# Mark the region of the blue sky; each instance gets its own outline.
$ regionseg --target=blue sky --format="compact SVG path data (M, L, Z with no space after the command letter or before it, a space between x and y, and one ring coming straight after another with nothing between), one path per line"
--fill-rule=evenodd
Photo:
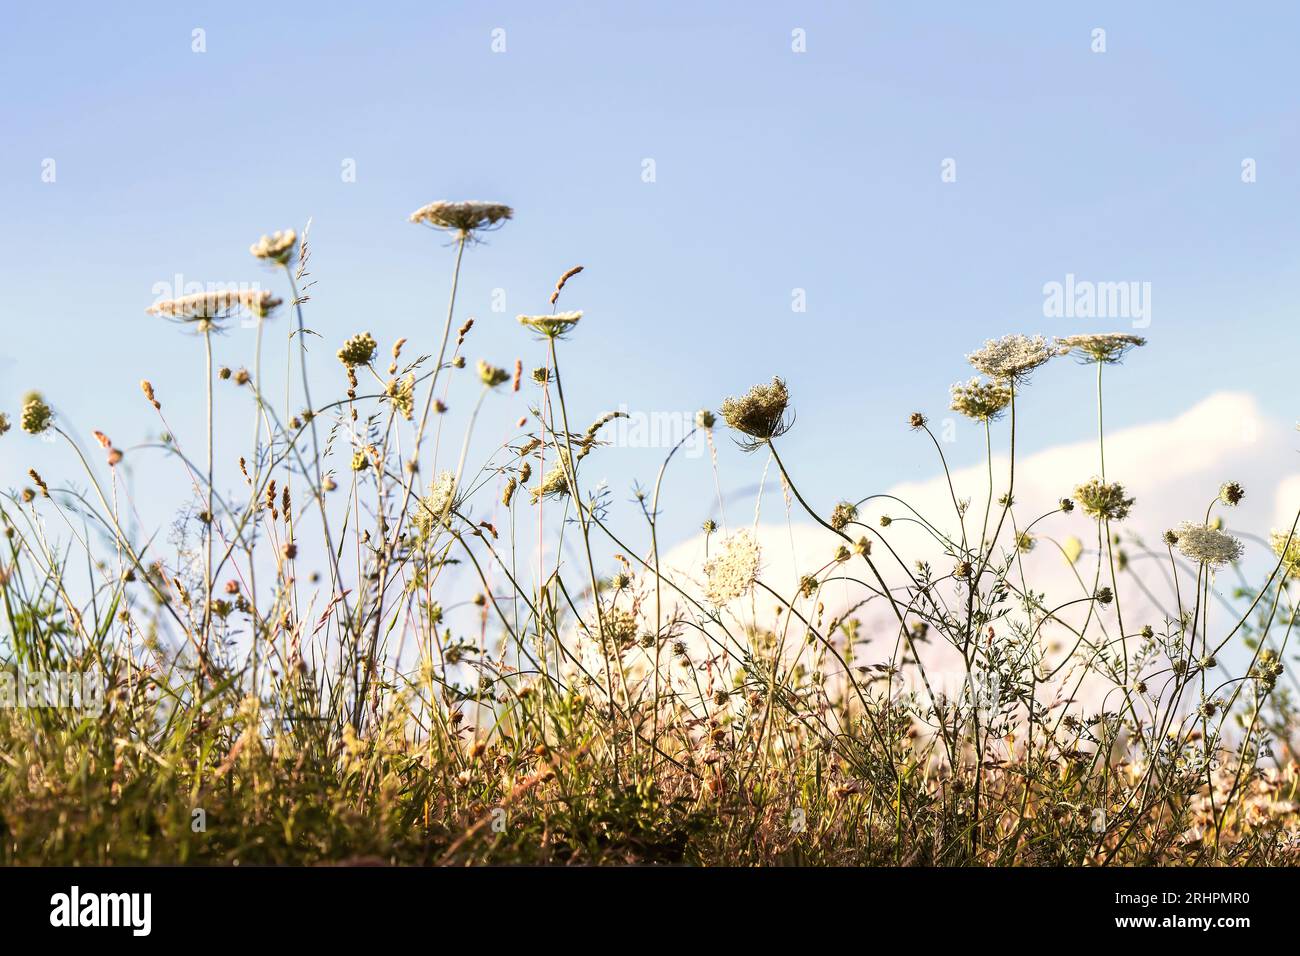
M319 393L343 388L333 350L357 330L434 349L452 256L439 238L404 221L430 199L484 198L512 204L517 218L466 256L460 315L479 318L468 355L541 365L542 352L514 323L516 313L543 311L554 279L572 264L586 266L564 300L588 314L562 356L578 429L610 407L689 412L779 373L789 381L799 419L785 443L805 491L820 504L933 473L934 460L903 424L914 408L944 418L949 384L970 374L961 357L989 337L1016 331L1062 334L1127 328L1125 321L1045 318L1042 286L1066 278L1151 283L1150 344L1109 380L1108 418L1115 427L1172 416L1214 390L1248 390L1277 418L1294 421L1294 311L1300 279L1296 31L1300 10L1285 3L1003 4L715 3L674 4L400 3L322 7L224 2L219 4L30 4L6 9L1 37L0 316L0 406L13 414L23 391L40 386L81 437L100 427L126 447L155 429L136 382L152 378L179 433L199 435L202 387L199 343L143 314L159 281L274 281L246 253L258 234L312 220ZM1089 372L1064 363L1032 385L1023 438L1030 449L1089 435L1093 424ZM713 478L700 461L684 468L668 525L683 534L706 514ZM621 498L636 475L650 482L662 450L606 449L598 463ZM54 463L53 450L9 435L0 482L15 484L30 463ZM762 465L723 448L729 487L752 485ZM236 328L220 342L220 362L249 363L252 333ZM958 465L978 461L984 445L972 426L961 426L950 454ZM503 398L488 429L495 442L520 410ZM242 439L249 416L239 412L226 439ZM1257 182L1241 182L1245 158L1256 161ZM1092 52L1094 28L1106 30L1106 52ZM505 289L505 312L492 312L492 289ZM956 182L942 182L941 163L956 160ZM806 53L791 50L794 29L806 31ZM792 311L793 289L805 289L806 312ZM193 30L203 29L207 52L192 52ZM42 182L44 160L55 159L55 182ZM492 52L495 29L504 30L506 52Z

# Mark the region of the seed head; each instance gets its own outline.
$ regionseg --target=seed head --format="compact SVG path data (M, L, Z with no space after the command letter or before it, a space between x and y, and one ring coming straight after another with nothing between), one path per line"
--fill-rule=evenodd
M790 395L784 381L775 376L770 384L755 385L745 395L738 398L731 397L724 400L720 409L723 418L728 426L749 438L740 441L741 447L747 450L754 450L770 439L784 435L793 424L792 418L787 416Z
M39 435L48 429L53 418L53 413L51 409L38 392L30 392L24 399L20 419L20 425L22 430L32 435Z
M847 501L842 501L835 506L829 522L833 529L840 531L857 518L858 512L856 505Z
M386 387L387 394L394 407L409 421L413 418L414 404L415 378L414 372L404 377L391 380Z
M250 246L250 252L254 257L283 265L288 263L292 258L297 242L297 235L293 229L287 230L278 230L269 236L263 235L257 242Z
M983 381L978 378L973 378L965 383L957 383L951 386L951 409L974 420L988 422L998 418L1011 401L1011 390L1004 380Z
M478 375L483 384L489 388L494 388L510 379L510 373L503 369L491 365L481 358L477 363L477 369Z
M543 499L554 499L566 497L570 492L568 478L568 472L570 457L567 448L560 447L559 452L560 462L555 465L544 474L538 487L530 489L531 504L536 504Z
M347 340L337 354L340 361L350 370L370 363L373 358L377 348L377 343L371 333L367 332L353 336Z
M1224 504L1230 506L1236 506L1245 498L1245 492L1242 486L1233 480L1225 483L1220 487L1219 494L1219 500Z
M1098 520L1103 519L1117 521L1125 519L1136 499L1130 497L1126 497L1122 486L1117 483L1107 483L1094 476L1090 481L1075 488L1074 495L1086 514Z

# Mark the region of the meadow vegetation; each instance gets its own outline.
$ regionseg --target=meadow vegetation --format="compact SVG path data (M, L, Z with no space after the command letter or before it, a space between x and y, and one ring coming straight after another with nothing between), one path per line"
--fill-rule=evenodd
M1205 491L1206 509L1150 547L1124 538L1124 520L1140 505L1106 469L1103 382L1143 340L1130 334L996 338L967 357L979 376L953 386L950 408L976 422L988 441L990 495L974 503L954 487L946 514L924 514L899 501L889 519L866 521L872 489L846 488L839 504L810 504L781 439L795 424L791 391L779 377L705 411L629 504L616 502L589 477L617 413L575 422L565 398L582 380L565 363L565 342L601 319L563 310L582 283L576 267L549 290L549 310L519 317L516 335L541 343L547 361L535 369L472 355L476 330L457 310L457 283L486 232L507 226L514 213L502 204L434 202L411 215L451 274L447 311L393 343L362 332L326 350L309 344L310 243L292 230L264 236L250 250L277 288L209 292L153 303L150 320L192 336L204 390L169 397L142 381L141 411L159 438L124 450L103 433L74 434L59 417L56 394L31 394L3 425L5 458L22 462L24 433L51 437L66 450L67 475L29 473L30 483L1 497L0 860L6 863L964 865L1296 864L1300 858L1294 678L1286 668L1300 566L1296 524L1272 531L1270 572L1254 585L1223 583L1243 547L1221 522L1247 491L1230 481ZM688 576L661 560L661 490L684 442L703 435L709 446L734 439L782 490L796 518L817 523L838 543L793 586L767 579L755 529L705 521L709 560ZM1016 408L1029 382L1068 357L1097 366L1098 463L1047 514L1020 514L1015 493ZM1057 546L1052 520L1078 508L1095 523L1096 541L1061 549L1077 573L1078 593L1048 596L1025 580L1022 557L1035 547ZM126 471L137 458L169 478L179 529L166 536L140 528ZM1176 598L1163 620L1126 620L1125 596L1143 583L1126 556L1145 547ZM479 413L504 393L520 393L516 434L481 463L468 460ZM233 320L256 325L247 368L217 366L212 342ZM896 551L890 526L903 521L929 535L943 563ZM961 663L959 689L933 684L924 649L941 645ZM92 675L104 692L55 705L52 675ZM206 434L172 434L168 406L203 402ZM859 606L828 613L822 588L847 579L864 593ZM920 412L902 418L948 474L943 447ZM247 422L246 448L215 448L219 421ZM308 361L329 361L337 393L311 394ZM263 359L289 371L287 394L263 391ZM1012 469L993 494L994 444L1010 449ZM614 527L612 509L632 508L640 535ZM451 405L465 414L463 434L443 434ZM1076 704L1083 682L1104 690Z

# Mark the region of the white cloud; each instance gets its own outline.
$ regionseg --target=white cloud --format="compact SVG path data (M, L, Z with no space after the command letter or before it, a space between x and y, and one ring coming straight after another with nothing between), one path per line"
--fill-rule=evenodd
M1131 634L1147 623L1159 629L1166 613L1176 614L1168 558L1160 535L1183 520L1201 520L1223 481L1234 480L1246 487L1247 497L1237 509L1216 507L1228 531L1241 535L1248 545L1242 568L1258 582L1267 574L1271 554L1263 543L1271 526L1289 527L1300 504L1300 477L1293 429L1263 416L1252 396L1218 392L1175 418L1117 430L1106 438L1107 480L1120 481L1137 501L1129 519L1111 529L1137 533L1160 556L1152 559L1127 543L1123 547L1150 596L1123 573L1119 580L1124 631ZM892 587L908 580L903 566L922 558L932 562L937 576L951 572L953 561L896 498L907 502L944 534L960 534L947 481L936 465L936 476L924 481L899 483L862 508L861 521L880 533L903 561L897 561L877 538L872 557ZM1040 541L1023 559L1023 575L1031 589L1046 593L1049 607L1090 594L1097 571L1097 523L1077 510L1071 515L1051 515L1033 528ZM1096 439L1063 443L1017 458L1015 481L1015 518L1025 523L1056 508L1058 500L1100 470ZM763 552L762 580L789 599L802 575L818 572L827 564L840 540L796 510L788 523L772 521L771 511L755 530ZM878 663L892 657L897 627L886 603L878 600L856 613L874 636L858 656L858 663ZM970 539L978 539L989 488L986 464L953 471L952 481L957 497L972 499L965 526ZM664 564L687 590L700 595L706 542L702 533L666 553ZM867 594L861 585L835 580L818 593L824 623L846 613ZM761 593L741 607L728 609L745 619L770 625L777 600ZM936 640L921 654L928 667L943 671L961 671L959 656ZM1049 539L1061 542L1073 534L1089 549L1073 568ZM1005 490L1009 462L1005 454L994 457L994 499ZM717 653L702 636L687 634L694 659ZM1062 612L1062 619L1082 624L1090 608L1081 602ZM1100 625L1117 635L1116 606L1101 609ZM1232 625L1227 609L1211 612L1212 632L1216 616L1223 634ZM1219 573L1220 593L1228 593L1237 581L1234 571ZM843 567L854 576L867 578L870 574L856 558ZM1060 648L1069 634L1059 626L1045 636ZM1102 689L1085 687L1077 699L1095 704ZM1013 539L1009 524L998 539L1007 548ZM881 513L895 519L886 530L876 526ZM816 653L802 645L800 633L792 643L804 655ZM665 615L683 603L666 598ZM1102 584L1110 584L1109 566L1103 565ZM1006 442L1006 424L1000 423L997 437ZM807 600L799 607L808 615L816 613ZM1220 658L1226 664L1235 660L1230 652ZM641 609L653 618L652 602ZM716 551L720 534L709 545Z

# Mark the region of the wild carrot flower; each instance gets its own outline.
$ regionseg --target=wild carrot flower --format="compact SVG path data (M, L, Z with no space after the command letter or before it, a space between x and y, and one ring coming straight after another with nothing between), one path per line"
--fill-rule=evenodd
M266 318L282 302L267 290L247 289L205 292L157 302L145 311L149 314L183 322L210 324L228 317L241 310L258 318Z
M713 605L720 607L745 594L752 588L756 579L760 557L760 549L752 534L748 530L737 532L724 542L722 552L716 557L706 562L703 568L706 578L706 595Z
M1275 554L1281 559L1282 569L1285 575L1292 578L1300 578L1300 533L1293 535L1288 531L1273 530L1270 534L1269 539L1270 545Z
M428 493L418 503L414 521L415 527L424 536L430 535L435 526L445 523L455 505L456 479L452 471L442 471L430 486Z
M1072 352L1083 361L1110 364L1117 364L1129 350L1146 344L1146 338L1126 333L1112 332L1068 336L1056 340L1063 351Z
M768 440L785 434L793 424L792 419L787 417L789 393L784 381L775 376L770 384L754 385L744 396L725 398L720 409L723 419L729 427L749 437L751 441L741 443L742 448L753 450Z
M571 331L581 319L584 314L581 310L541 315L518 315L518 322L536 332L544 338L553 339L561 338Z
M337 357L349 369L368 364L373 358L377 348L377 342L370 333L366 332L349 338L338 352Z
M975 377L964 383L957 383L951 386L951 409L972 419L987 422L998 418L1011 400L1011 389L1005 382L998 380L986 382Z
M1075 488L1074 496L1086 514L1098 520L1104 519L1118 521L1126 518L1135 500L1131 497L1126 497L1123 487L1117 483L1107 483L1094 476L1090 481Z
M510 379L510 373L503 369L491 365L481 358L477 363L477 370L481 383L490 388L494 388Z
M54 414L51 409L38 392L30 392L25 396L21 413L20 424L22 430L32 435L41 434L49 428Z
M278 230L269 236L264 234L257 242L250 246L250 252L254 257L283 265L288 263L292 258L297 242L296 232L292 229L287 230Z
M429 226L436 229L454 231L467 236L473 232L488 230L513 217L513 209L504 204L473 201L457 202L435 201L418 209L409 216L410 222Z
M1175 531L1177 548L1187 558L1199 564L1205 564L1214 569L1236 561L1240 558L1243 550L1242 542L1233 536L1203 524L1184 522Z
M0 436L10 431L11 425L7 414L0 412Z
M1029 373L1062 352L1060 347L1049 343L1042 335L1031 337L1019 334L1012 334L999 339L988 339L984 346L975 352L968 355L967 359L976 370L992 378L1018 382L1024 379Z
M697 427L708 430L714 427L716 420L714 413L708 409L702 409L696 412L695 420Z

